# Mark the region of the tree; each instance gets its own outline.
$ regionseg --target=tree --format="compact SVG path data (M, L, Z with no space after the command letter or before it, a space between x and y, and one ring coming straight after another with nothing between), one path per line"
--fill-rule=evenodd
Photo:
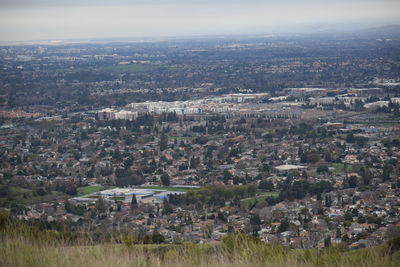
M340 238L342 236L340 228L337 228L336 231L336 238Z
M332 157L330 152L327 152L324 157L324 160L327 162L331 162L332 161Z
M135 194L132 195L131 205L131 209L132 209L136 208L138 204L137 199Z
M349 210L347 210L344 215L344 220L347 221L352 222L353 220L353 213Z
M324 239L324 246L326 247L330 247L331 245L331 238L329 235L328 237Z
M351 188L356 188L357 184L357 177L355 176L351 176L348 181L350 189Z
M281 233L287 231L289 228L289 220L286 218L284 218L281 222L278 228L278 232Z
M65 193L69 194L70 195L77 195L77 189L75 185L71 184L72 185L68 185L66 188Z
M328 173L329 171L329 167L326 165L320 165L319 167L318 165L317 171L319 174L322 173Z
M326 195L325 198L325 206L327 207L331 207L332 203L331 196L330 195Z
M265 172L269 172L270 170L270 168L268 164L265 163L261 165L260 170L261 171Z
M73 207L69 200L66 198L65 201L65 209L67 213L72 213Z
M392 172L393 168L390 164L386 163L385 164L383 168L382 179L384 181L386 181L390 179L390 173Z
M315 163L319 161L320 159L320 154L319 156L318 152L314 151L307 153L307 163Z
M127 169L131 167L133 163L133 159L132 155L129 155L127 159L124 161L124 165L125 169Z
M41 188L36 189L36 192L39 196L43 196L47 194L46 190L44 188L40 187Z
M151 237L152 243L155 244L159 244L164 243L165 239L164 236L157 232L154 232Z
M253 214L250 218L250 224L253 225L261 225L261 220L259 215L257 214Z
M237 196L235 196L232 201L231 204L231 206L238 207L240 207L240 198Z
M278 197L269 196L266 198L266 202L268 206L272 206L280 202Z
M356 99L354 103L354 107L356 110L360 110L363 109L364 104L362 100Z
M354 143L355 142L355 138L353 133L349 133L346 137L346 141L349 143Z
M121 162L122 158L122 154L120 153L119 149L117 149L113 151L112 156L113 160L116 162Z
M370 182L372 175L368 168L362 167L359 172L360 176L361 175L363 182L364 185L368 185Z
M93 178L95 173L95 166L94 165L88 170L87 174L87 178Z
M170 184L170 176L165 172L161 175L161 179L160 177L162 185L167 186L171 185Z
M273 191L275 189L274 186L274 185L271 180L262 180L259 185L259 189L269 191Z
M3 185L5 186L0 186L0 196L3 197L7 197L10 193L10 189L8 185Z
M162 151L166 149L168 145L168 137L164 134L166 133L162 133L160 137L159 143L160 151Z
M118 168L115 172L116 176L116 185L119 186L138 185L143 184L145 181L144 177L142 175L138 175L138 174L131 170L119 169Z
M164 205L162 213L165 215L166 215L170 214L174 212L173 208L168 202L164 202Z
M98 200L95 205L95 210L100 213L101 213L105 212L107 208L106 209L106 204L103 198L100 196Z
M357 223L362 224L366 222L366 218L361 214L359 214L357 219Z
M223 180L226 184L230 179L234 178L233 177L232 173L228 170L226 168L223 172Z
M227 222L228 221L226 216L223 212L219 211L218 210L217 217L217 218L223 222Z
M306 153L302 153L300 156L300 162L303 163L307 163L308 162L307 155Z
M193 156L190 160L190 168L193 169L197 168L197 167L200 163L200 159Z

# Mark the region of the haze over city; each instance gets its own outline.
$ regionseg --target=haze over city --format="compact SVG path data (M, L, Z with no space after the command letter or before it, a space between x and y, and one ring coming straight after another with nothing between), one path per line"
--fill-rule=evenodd
M23 0L6 0L0 2L0 41L44 40L59 39L100 38L127 37L132 38L162 36L184 36L225 34L254 34L354 29L399 23L400 2L395 0L344 0L332 1L300 0L266 1L256 0L242 1L212 0L175 0L171 1L151 0L147 1L139 0L130 1L124 0L109 1L103 0L99 1L89 0L56 1L40 0L33 1Z

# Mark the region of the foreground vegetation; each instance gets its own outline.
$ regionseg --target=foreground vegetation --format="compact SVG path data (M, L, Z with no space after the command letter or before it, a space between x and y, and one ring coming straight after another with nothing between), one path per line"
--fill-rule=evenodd
M222 242L215 244L208 244L198 245L187 243L176 245L169 245L161 244L157 245L137 244L132 242L127 238L118 237L97 244L89 234L43 230L14 220L5 213L0 212L0 266L400 266L400 240L395 240L383 246L369 248L352 251L348 251L339 246L328 247L324 249L300 250L293 250L280 246L270 245L248 236L240 234L227 236Z

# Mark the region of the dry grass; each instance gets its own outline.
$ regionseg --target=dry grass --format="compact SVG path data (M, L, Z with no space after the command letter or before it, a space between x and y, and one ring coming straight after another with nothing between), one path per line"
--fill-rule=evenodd
M72 239L68 234L64 235L60 232L50 231L40 231L33 227L23 224L11 224L0 217L0 266L25 266L29 267L64 266L94 266L98 267L107 266L183 266L241 266L245 267L256 266L280 266L284 267L301 266L361 266L365 267L374 266L400 266L400 252L391 249L387 246L382 246L352 251L347 251L340 247L331 247L320 250L315 249L309 250L293 250L280 246L269 245L244 235L236 235L228 236L221 244L211 244L197 245L189 243L178 245L132 245L118 244L112 241L94 245L89 235L82 235Z
M185 244L177 246L159 245L135 245L130 247L120 244L69 246L58 241L42 241L36 242L22 236L3 236L0 248L0 266L25 266L29 267L40 266L127 266L230 266L342 266L400 266L400 252L390 255L384 246L354 251L343 251L339 248L331 248L323 250L291 250L280 247L263 244L240 235L230 237L230 240L218 245L203 245Z

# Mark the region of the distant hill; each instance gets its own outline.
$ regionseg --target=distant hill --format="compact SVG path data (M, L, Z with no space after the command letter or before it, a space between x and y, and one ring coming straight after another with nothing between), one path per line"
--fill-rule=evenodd
M357 39L361 38L362 39L380 39L384 40L387 39L400 40L400 25L390 25L375 27L366 27L360 28L361 27L352 28L351 24L346 31L342 27L334 28L325 28L323 30L307 33L304 35L313 37L317 36L338 38L351 39L355 38Z
M358 33L356 34L363 36L367 36L379 38L393 38L397 39L400 38L400 25L388 25L386 26L385 26L370 28L358 31Z

